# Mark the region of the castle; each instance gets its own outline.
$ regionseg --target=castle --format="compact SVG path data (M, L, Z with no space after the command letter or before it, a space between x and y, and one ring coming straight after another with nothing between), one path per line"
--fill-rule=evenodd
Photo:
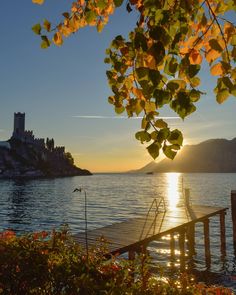
M16 112L18 113L14 113L14 127L11 139L16 140L18 140L24 143L31 144L38 147L38 148L45 149L50 149L50 151L59 154L63 155L65 152L65 148L64 146L58 147L54 147L54 141L52 138L51 140L47 138L46 145L45 143L45 139L43 138L35 138L33 131L25 130L25 113Z

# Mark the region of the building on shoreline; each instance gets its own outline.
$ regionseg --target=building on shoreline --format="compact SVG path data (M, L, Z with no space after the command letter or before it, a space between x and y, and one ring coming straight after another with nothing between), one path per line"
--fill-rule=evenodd
M54 153L59 156L63 156L65 153L65 147L63 146L55 146L54 148L54 140L52 139L47 139L46 144L44 138L35 138L35 137L32 130L25 130L25 113L17 112L18 113L14 113L14 124L13 131L11 139L21 141L22 143L31 144L40 148L44 150L50 150L50 152Z

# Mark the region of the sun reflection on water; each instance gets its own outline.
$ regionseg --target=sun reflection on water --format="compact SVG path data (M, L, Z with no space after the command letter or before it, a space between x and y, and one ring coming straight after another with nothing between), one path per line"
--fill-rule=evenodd
M176 208L180 200L181 182L181 173L166 173L167 191L167 197L168 205L169 209L173 209L172 210Z

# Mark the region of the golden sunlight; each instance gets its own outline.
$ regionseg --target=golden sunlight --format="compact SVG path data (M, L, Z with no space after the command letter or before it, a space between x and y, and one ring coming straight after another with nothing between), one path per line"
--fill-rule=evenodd
M181 173L166 173L167 189L167 193L168 207L171 209L175 209L177 206L180 200L180 196L181 178Z

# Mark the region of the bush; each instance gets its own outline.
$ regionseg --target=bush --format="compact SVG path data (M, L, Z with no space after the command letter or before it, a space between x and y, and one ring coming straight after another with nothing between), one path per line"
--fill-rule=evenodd
M106 242L102 241L97 242L96 248L90 249L87 257L83 248L73 240L72 236L68 234L67 228L65 228L57 232L48 233L44 231L17 237L13 231L6 231L0 234L0 294L9 295L45 294L52 295L91 295L95 294L112 295L118 295L122 294L133 295L176 294L233 294L229 289L217 287L207 287L204 285L196 284L188 275L182 274L178 279L168 279L158 278L149 272L148 267L148 259L146 255L142 254L134 261L128 261L114 256L109 259L105 259L107 252Z

